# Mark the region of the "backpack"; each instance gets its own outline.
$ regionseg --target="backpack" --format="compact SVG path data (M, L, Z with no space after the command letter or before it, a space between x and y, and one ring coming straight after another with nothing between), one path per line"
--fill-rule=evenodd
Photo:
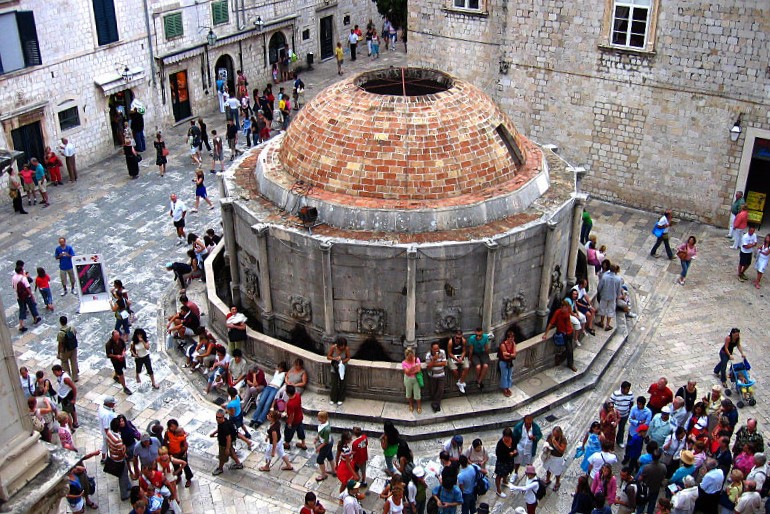
M538 501L542 500L546 495L547 490L547 486L543 480L539 478L537 479L538 485L538 487L535 492L535 496Z
M490 483L488 478L482 473L478 465L474 464L472 465L475 470L475 475L474 494L477 496L482 496L486 494L490 487Z
M71 351L75 350L78 346L78 342L77 338L75 334L70 328L60 330L64 333L63 344L65 351Z
M761 474L765 475L765 480L760 490L760 495L762 498L766 498L770 492L770 480L767 479L767 477L766 473L762 471L758 471L758 473L763 473Z
M426 513L429 514L438 514L439 508L438 509L438 504L435 496L431 496L428 500L426 506Z
M650 498L650 491L649 487L647 483L643 481L632 481L626 486L626 490L631 485L636 485L636 500L637 506L643 505L647 504Z

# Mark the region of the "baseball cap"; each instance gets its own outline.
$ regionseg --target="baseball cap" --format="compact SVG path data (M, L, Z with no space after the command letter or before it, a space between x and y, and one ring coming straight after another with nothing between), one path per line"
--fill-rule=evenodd
M143 442L148 442L151 440L151 436L149 434L145 433L141 435L140 441Z
M639 428L638 426L637 431L645 431L649 430L649 426L646 424L641 424L643 425L639 425Z
M459 445L463 443L463 437L460 435L455 435L452 440L453 440L454 443Z
M354 479L350 479L347 483L347 489L351 490L356 489L361 487L361 484L355 480Z
M419 478L423 478L425 475L425 470L422 466L418 466L414 468L412 472L413 476Z
M104 397L103 402L105 404L115 404L116 402L116 400L114 396L109 395Z

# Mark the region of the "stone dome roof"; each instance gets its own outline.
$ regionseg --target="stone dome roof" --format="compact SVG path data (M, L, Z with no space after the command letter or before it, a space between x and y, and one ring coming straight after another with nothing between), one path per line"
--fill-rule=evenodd
M417 68L391 68L367 72L343 80L325 89L299 111L286 133L276 158L286 174L327 192L362 198L410 201L451 199L465 195L491 195L520 174L540 167L542 160L540 150L520 134L491 98L475 86L437 71Z

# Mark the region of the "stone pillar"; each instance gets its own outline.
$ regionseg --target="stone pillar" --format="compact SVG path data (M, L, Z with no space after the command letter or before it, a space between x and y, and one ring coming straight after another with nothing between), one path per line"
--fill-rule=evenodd
M267 335L275 336L274 316L272 303L270 275L268 256L267 239L269 232L269 227L265 224L260 223L252 226L251 230L257 237L257 258L259 269L259 292L261 301L263 325L263 329Z
M567 269L567 287L570 288L576 284L576 271L578 247L580 243L580 236L582 221L582 211L587 199L587 195L583 193L577 193L574 198L574 202L572 214L572 220L570 234L570 242Z
M493 239L488 239L484 242L487 249L487 256L485 282L483 302L482 321L482 327L484 332L489 334L491 330L492 321L495 275L497 250L499 246Z
M555 221L550 220L546 222L545 241L545 245L542 270L541 269L540 290L536 312L537 318L537 332L543 332L548 322L550 289L551 283L551 275L555 260L554 249L556 234L555 230L558 225Z
M51 455L46 445L39 438L39 434L33 430L26 403L18 378L19 374L7 323L2 323L0 327L0 354L2 361L0 368L0 381L3 385L0 389L0 430L2 434L0 441L0 509L4 512L29 512L40 513L57 512L58 502L65 494L62 484L64 478L74 464L74 459L68 459L66 454L55 453ZM5 312L1 302L0 312Z
M228 199L227 190L224 173L218 173L217 176L218 192L219 190L220 199L225 200L223 199Z
M407 285L405 327L405 346L416 347L416 335L415 331L416 313L416 299L417 249L414 245L407 249Z
M326 343L333 341L335 336L333 302L334 302L333 291L331 257L331 249L334 244L330 241L324 241L320 243L320 249L322 253L322 279L324 298L324 333L323 338Z
M225 248L229 259L230 273L231 277L230 286L230 290L233 304L239 307L241 306L240 281L240 273L239 264L237 256L237 246L235 234L234 211L233 199L225 198L220 201L221 204L222 220L224 231Z

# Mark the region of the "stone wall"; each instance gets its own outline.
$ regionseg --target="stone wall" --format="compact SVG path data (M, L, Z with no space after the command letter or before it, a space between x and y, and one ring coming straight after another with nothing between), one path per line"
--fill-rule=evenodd
M653 3L659 8L651 20L651 43L642 50L629 51L609 45L611 2L545 0L535 9L530 2L483 1L479 14L455 10L447 0L416 0L410 3L410 65L435 67L471 81L489 93L507 111L520 131L541 143L556 143L567 160L584 165L589 172L582 185L594 196L650 210L672 207L678 216L723 224L733 192L746 186L737 182L743 141L730 142L729 131L740 114L744 135L747 127L770 129L770 75L766 66L770 52L770 7L733 0L720 3L678 0Z

